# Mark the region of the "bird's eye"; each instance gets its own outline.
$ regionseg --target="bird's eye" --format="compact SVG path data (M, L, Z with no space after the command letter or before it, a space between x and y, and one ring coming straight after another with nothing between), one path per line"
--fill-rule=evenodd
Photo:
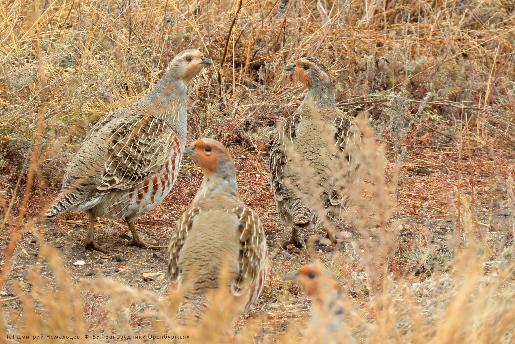
M185 59L188 63L192 61L192 56L189 56L189 55L185 57Z
M314 279L316 276L317 275L313 272L308 272L307 276L308 276L309 279Z
M309 65L308 64L304 64L303 67L304 70L308 70L309 69Z
M204 148L204 151L207 152L211 152L212 150L212 148L208 146Z

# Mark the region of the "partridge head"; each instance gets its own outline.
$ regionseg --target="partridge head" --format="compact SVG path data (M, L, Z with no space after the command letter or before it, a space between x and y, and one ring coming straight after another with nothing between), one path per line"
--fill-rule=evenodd
M311 57L304 56L298 59L293 63L288 64L285 68L286 71L293 72L294 74L302 83L307 89L324 86L328 87L333 85L328 70L322 63L315 59Z
M234 173L234 164L230 155L226 148L219 142L213 139L207 138L203 138L195 141L185 149L185 153L191 156L192 160L201 168L205 177L210 177L214 175L218 175L222 176Z
M196 49L188 49L179 53L171 62L168 67L169 71L173 72L175 78L188 82L201 71L203 67L207 66L212 64L212 60L204 56L204 55L200 50Z
M339 293L339 287L336 281L329 276L318 264L307 264L295 271L289 273L285 276L285 280L296 280L305 292L314 302L321 303L325 303L326 299L335 293Z

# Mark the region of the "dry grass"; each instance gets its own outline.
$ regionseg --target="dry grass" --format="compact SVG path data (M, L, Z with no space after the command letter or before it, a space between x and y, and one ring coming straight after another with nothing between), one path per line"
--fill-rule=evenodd
M38 335L79 336L78 340L60 342L91 342L83 334L102 335L100 342L108 342L106 335L188 335L178 342L252 342L256 336L265 343L322 342L323 333L303 333L307 307L299 289L281 282L280 273L307 260L321 260L334 274L347 293L347 322L339 335L342 343L351 336L358 342L437 343L477 342L482 343L513 342L515 327L513 268L515 221L513 181L515 95L514 46L515 8L511 1L417 1L413 0L309 1L110 1L24 1L0 2L0 203L3 220L0 224L0 342L56 342L48 338L31 338ZM285 256L272 249L271 264L275 268L262 301L250 318L240 319L234 331L223 295L213 295L215 305L197 326L178 326L174 317L180 292L161 299L155 291L140 289L113 276L76 279L62 261L61 253L45 241L46 233L38 213L58 189L65 165L92 124L107 111L130 103L153 84L176 51L197 46L215 61L213 68L204 71L190 87L190 138L211 135L237 151L242 198L261 213L271 247L276 247L282 234L268 190L256 193L254 185L267 189L266 148L276 120L291 113L299 103L302 91L291 83L283 68L286 62L307 53L324 61L337 84L339 107L357 118L363 141L349 148L361 166L358 178L340 181L353 206L342 217L360 231L361 239L342 243L333 253L315 248L297 255ZM12 277L24 248L20 243L31 232L40 242L36 265L20 267L27 272L21 282ZM194 178L189 165L182 178ZM185 204L192 196L179 190ZM5 333L29 338L8 339ZM334 166L344 174L345 165Z

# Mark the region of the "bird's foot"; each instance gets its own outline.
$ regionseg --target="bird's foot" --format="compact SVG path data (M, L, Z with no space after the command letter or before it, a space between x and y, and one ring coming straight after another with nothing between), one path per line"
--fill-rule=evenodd
M331 244L335 244L337 243L337 239L335 233L332 231L327 231L326 236L324 239L325 242L323 244L329 243Z
M135 246L140 248L153 249L157 249L155 250L162 248L167 246L162 246L151 244L149 244L139 238L135 239L134 237L130 243L131 246Z
M293 237L288 240L284 242L283 243L282 245L283 249L288 250L296 251L304 248L305 246L303 240L297 237Z
M324 238L317 237L313 242L317 250L321 250L325 252L329 252L335 250L337 246L337 242L335 241L337 240L333 241L326 237Z
M88 250L95 250L106 254L108 253L106 249L99 245L93 240L90 240L90 241L86 243L85 248Z
M335 234L335 238L338 240L342 241L343 240L348 241L352 239L357 236L355 232L356 231L349 230L345 230L345 229Z

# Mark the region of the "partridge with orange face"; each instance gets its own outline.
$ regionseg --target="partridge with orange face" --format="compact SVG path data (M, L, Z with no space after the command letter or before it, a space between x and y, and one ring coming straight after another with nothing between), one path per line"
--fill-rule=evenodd
M321 343L337 343L352 342L351 338L347 335L342 327L344 320L344 302L341 289L336 281L318 264L307 264L295 271L288 273L284 279L297 281L312 302L311 307L311 318L308 327L308 333L315 334Z
M149 246L141 240L134 226L135 217L159 205L171 191L177 177L187 137L187 83L206 66L213 63L198 50L190 49L180 53L173 59L162 77L149 93L129 106L114 111L108 114L94 126L69 165L63 181L62 190L45 215L49 218L70 211L84 211L88 214L90 222L86 247L105 251L94 241L94 225L97 217L124 218L131 232L134 244L143 247Z
M219 277L223 266L228 266L228 276L227 281L231 297L241 305L245 312L256 302L265 284L267 247L263 228L257 214L238 198L234 163L227 150L220 142L205 138L196 141L187 148L187 153L191 154L192 159L202 170L204 177L201 185L190 207L179 220L177 230L173 235L170 242L168 271L170 280L177 285L185 284L188 288L184 307L198 317L206 307L206 296L208 292L219 288Z
M327 143L336 145L340 151L344 149L349 135L352 122L350 117L342 113L336 106L335 89L327 70L321 63L312 58L304 57L286 67L287 71L292 71L308 90L302 103L294 113L278 125L278 134L272 143L270 153L271 184L280 217L287 226L291 227L291 239L282 246L287 247L290 243L299 248L304 246L302 235L308 227L314 227L320 224L314 210L305 203L299 193L312 197L313 193L302 180L302 174L304 170L294 163L288 153L289 149L298 155L313 171L313 180L317 188L322 190L321 194L314 195L319 203L329 211L340 206L339 196L335 192L330 163L336 159Z

